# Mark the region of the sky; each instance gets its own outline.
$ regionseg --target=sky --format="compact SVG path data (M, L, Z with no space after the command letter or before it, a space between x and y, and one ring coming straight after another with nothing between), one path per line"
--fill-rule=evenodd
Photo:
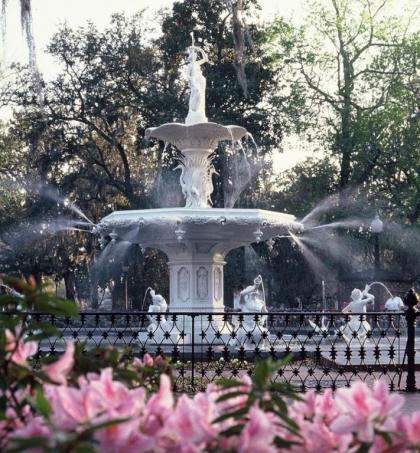
M39 67L43 75L47 80L52 78L57 71L57 66L52 58L44 52L47 44L59 25L65 22L70 26L84 25L88 21L92 21L100 30L108 25L110 17L113 13L122 12L133 14L139 10L146 9L146 15L151 18L158 9L171 7L173 0L38 0L32 0L33 26ZM6 44L1 56L7 64L13 61L27 62L27 48L21 32L19 0L9 0L8 4ZM262 20L270 20L277 15L299 22L304 16L304 0L260 0ZM287 137L283 145L283 152L273 151L273 160L275 171L280 172L290 168L310 155L312 151L295 137ZM257 142L259 137L255 137Z

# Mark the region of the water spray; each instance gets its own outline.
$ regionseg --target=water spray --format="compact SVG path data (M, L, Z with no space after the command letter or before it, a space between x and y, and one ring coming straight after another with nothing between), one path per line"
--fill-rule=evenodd
M384 283L376 281L373 282L368 285L369 290L373 285L379 285L383 287L388 293L391 298L393 298L394 297L390 290L388 288Z
M149 286L146 290L144 295L141 307L141 311L145 310L144 309L144 305L147 295L153 288Z
M10 286L3 283L0 283L0 287L2 287L6 289L13 297L17 297L18 298L23 299L24 297L21 293L17 292L14 288L10 287Z

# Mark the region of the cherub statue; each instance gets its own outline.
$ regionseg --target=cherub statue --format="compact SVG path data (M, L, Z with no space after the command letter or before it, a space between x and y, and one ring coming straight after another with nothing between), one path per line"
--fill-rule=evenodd
M152 303L148 309L148 313L157 314L166 313L167 309L168 309L168 305L165 299L162 295L156 293L154 289L150 289L150 295L152 299ZM155 331L157 327L155 323L158 316L148 315L148 319L150 320L150 324L147 329L150 330ZM162 328L165 323L166 325L166 320L163 314L159 322L159 323Z
M366 285L363 291L356 288L351 292L351 302L341 311L344 313L367 313L367 305L374 302L374 296L369 293L370 286ZM364 339L371 330L371 327L365 317L360 315L350 316L349 322L341 329L344 338L348 341L355 335L360 339Z
M243 317L242 325L238 320L235 327L237 339L239 343L238 345L242 345L246 349L251 349L256 346L260 348L264 348L268 332L265 326L267 315L262 315L257 318L255 316L247 315ZM239 305L238 307L244 314L251 313L257 314L262 313L268 313L266 305L262 276L258 275L254 280L253 285L248 286L239 293ZM264 333L266 337L262 337Z
M267 313L263 283L261 275L258 275L254 280L252 285L249 286L240 292L240 301L239 301L242 312L247 313ZM262 319L260 324L263 324ZM264 317L264 323L266 318Z
M205 100L206 80L202 73L201 66L208 61L208 57L205 51L201 48L195 45L193 32L191 33L192 39L192 45L187 49L188 55L188 59L187 76L190 89L189 112L186 120L186 124L193 124L203 122L207 122L207 118L205 112ZM201 58L197 59L200 53Z
M367 313L367 304L374 302L374 296L369 293L370 285L366 285L363 291L356 288L351 292L351 301L341 312L345 314L352 313L358 313L358 314L350 316L348 322L337 331L335 333L336 336L339 331L347 343L351 343L352 338L357 338L362 341L364 341L366 337L371 331L371 327L365 316L360 313ZM322 317L321 324L321 328L309 319L309 323L316 333L328 333L329 327L325 321L325 317Z

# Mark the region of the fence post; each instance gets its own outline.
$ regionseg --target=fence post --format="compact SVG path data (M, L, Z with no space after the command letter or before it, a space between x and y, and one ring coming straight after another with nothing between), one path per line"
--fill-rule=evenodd
M195 364L195 316L196 315L192 314L192 327L191 332L192 330L191 349L191 379L192 391L195 391L195 384L194 380Z
M408 392L417 392L415 370L415 355L416 351L415 346L415 336L417 313L416 305L419 303L418 297L413 288L409 290L404 299L404 303L407 307L406 313L407 329L407 338L406 349L407 367L406 390Z

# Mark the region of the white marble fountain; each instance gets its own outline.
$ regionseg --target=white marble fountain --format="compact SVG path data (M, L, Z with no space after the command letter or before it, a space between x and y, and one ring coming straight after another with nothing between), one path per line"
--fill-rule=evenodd
M146 137L155 138L174 145L179 151L177 171L180 171L180 184L185 200L185 207L122 211L116 211L104 218L98 226L100 234L115 241L121 240L139 244L144 248L156 248L167 254L170 273L170 291L169 312L220 312L224 310L223 275L226 254L233 249L251 244L274 239L278 236L303 230L303 226L297 222L293 215L257 209L211 208L211 195L213 191L213 177L217 177L212 161L215 150L221 141L239 142L247 136L247 131L241 126L225 126L207 120L205 109L205 90L206 82L200 66L208 60L204 50L194 45L194 41L188 49L188 79L190 88L189 111L185 123L169 123L147 129ZM185 322L187 332L189 323Z

